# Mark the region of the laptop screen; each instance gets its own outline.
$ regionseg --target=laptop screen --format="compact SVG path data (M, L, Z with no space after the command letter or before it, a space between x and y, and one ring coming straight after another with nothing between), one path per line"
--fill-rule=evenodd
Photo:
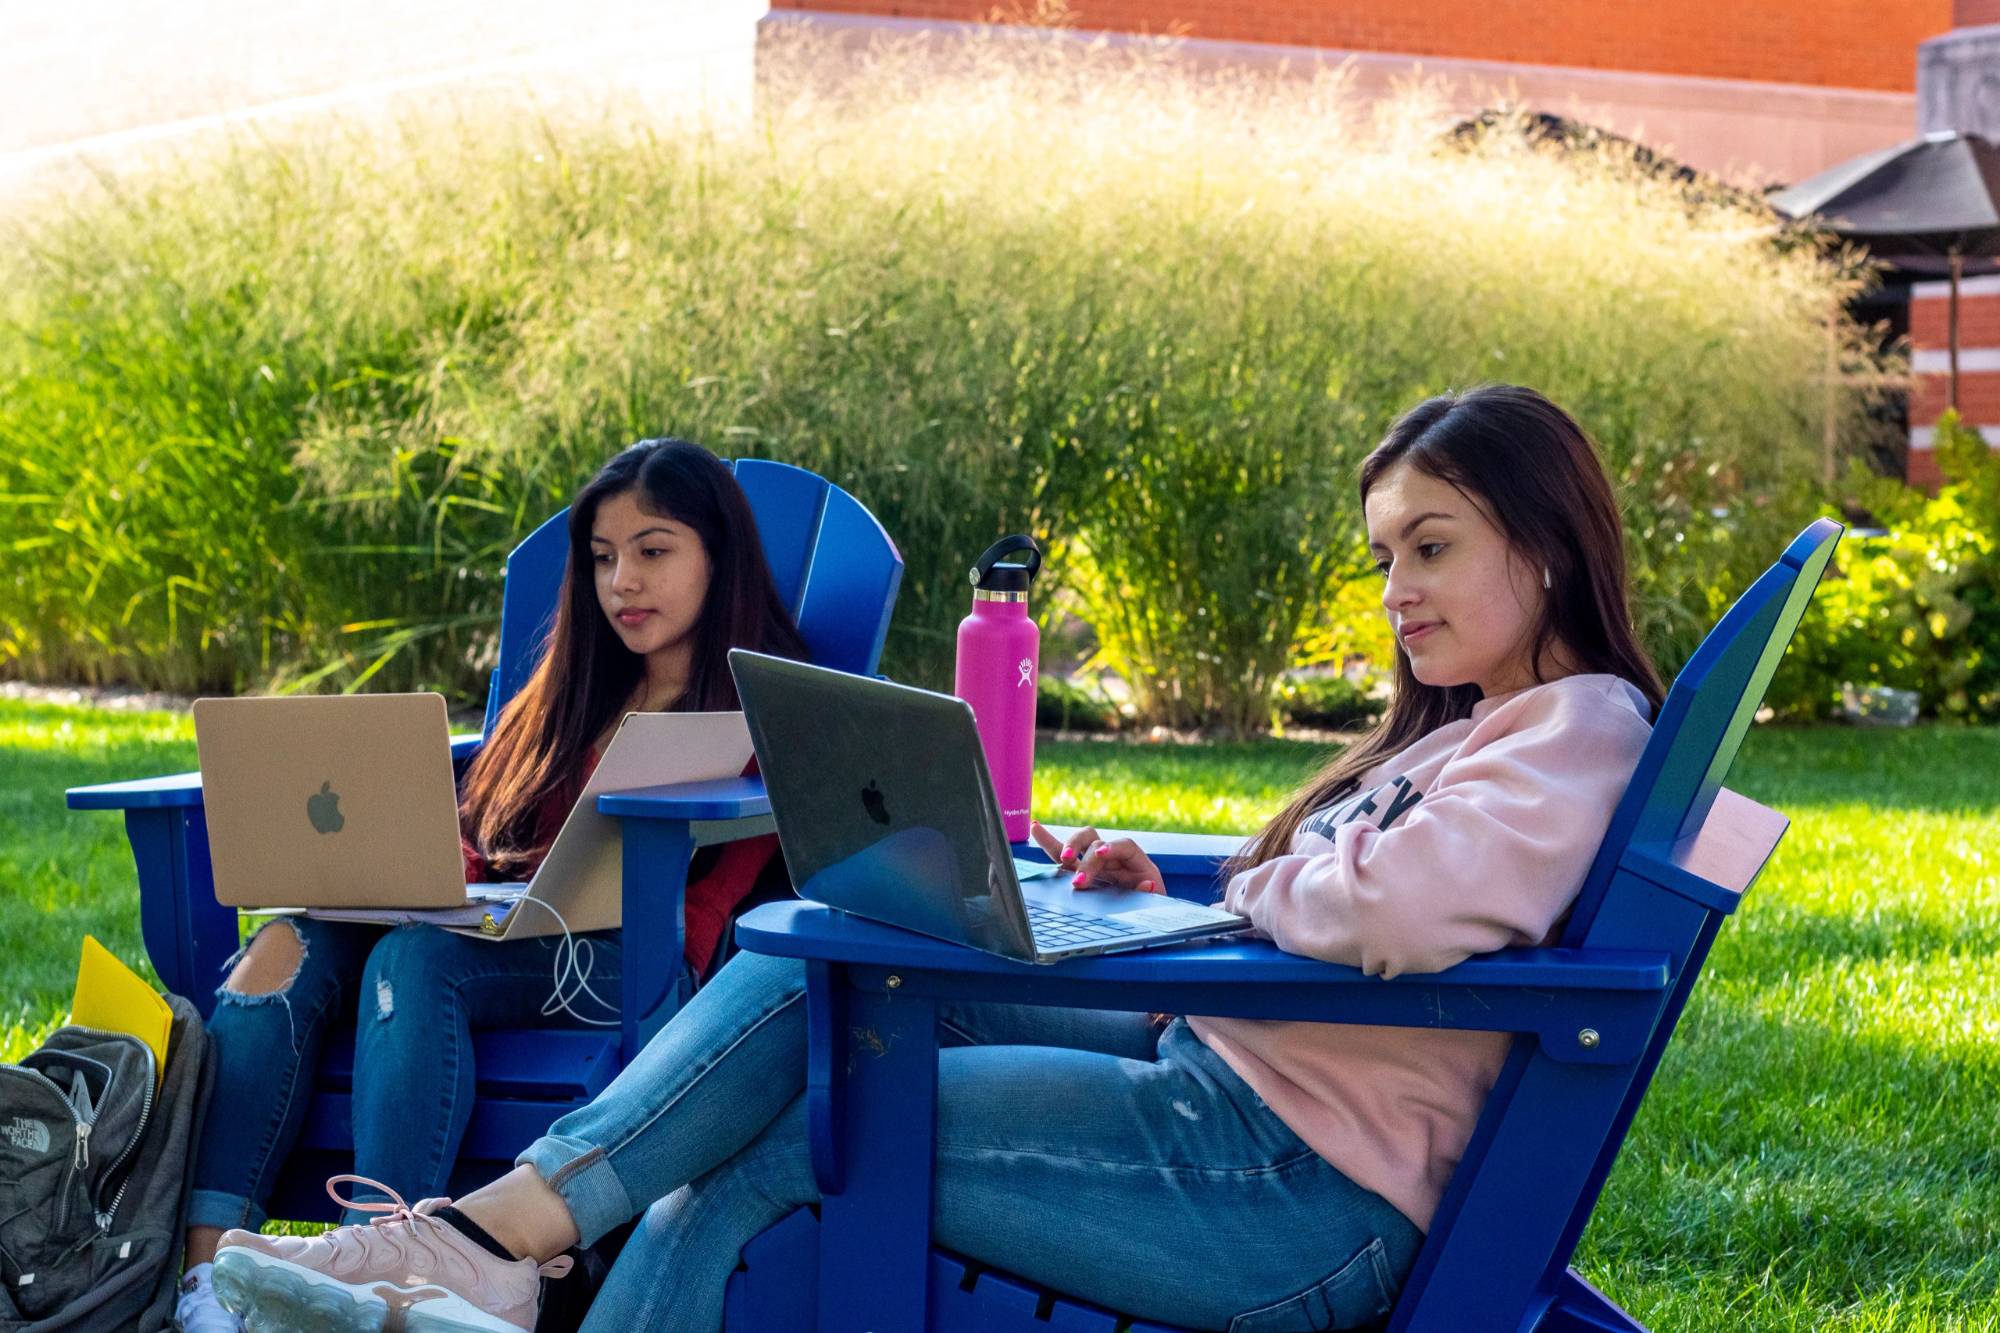
M1003 955L1030 959L1033 947L998 809L969 706L954 697L733 649L730 660L787 862L800 896L870 918Z

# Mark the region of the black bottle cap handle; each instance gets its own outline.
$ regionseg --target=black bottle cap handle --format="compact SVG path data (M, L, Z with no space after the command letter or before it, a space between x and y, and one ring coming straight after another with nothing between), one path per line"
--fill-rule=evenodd
M1038 574L1042 563L1042 553L1032 537L1026 534L1011 534L993 543L977 560L971 570L971 581L974 587L983 586L994 565L1007 555L1025 551L1028 557L1024 563L1027 577L1030 581Z

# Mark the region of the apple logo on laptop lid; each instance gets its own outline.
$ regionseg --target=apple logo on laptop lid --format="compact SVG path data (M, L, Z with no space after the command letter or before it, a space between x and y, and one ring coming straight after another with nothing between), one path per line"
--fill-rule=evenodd
M873 778L860 794L863 806L871 820L880 825L888 825L891 819L883 793L879 789Z
M344 826L344 816L338 808L339 795L331 790L330 780L324 782L318 793L309 796L306 803L308 817L316 831L323 834L338 833Z

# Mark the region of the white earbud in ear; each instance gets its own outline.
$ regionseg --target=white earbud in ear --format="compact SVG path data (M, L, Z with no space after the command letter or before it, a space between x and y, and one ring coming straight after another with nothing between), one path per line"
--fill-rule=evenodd
M1545 566L1543 578L1543 585L1545 589L1552 589L1552 576L1549 568Z

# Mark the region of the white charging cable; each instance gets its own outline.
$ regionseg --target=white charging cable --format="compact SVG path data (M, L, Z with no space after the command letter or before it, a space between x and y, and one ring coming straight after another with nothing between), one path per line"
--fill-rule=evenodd
M534 903L554 917L562 933L562 941L556 951L552 972L553 990L540 1012L544 1017L562 1013L585 1026L618 1027L622 1018L594 1018L578 1012L570 1002L586 996L602 1009L617 1014L618 1006L607 1002L589 985L595 956L592 940L575 938L560 912L548 903L524 894L516 900L513 910L518 910L521 903Z

